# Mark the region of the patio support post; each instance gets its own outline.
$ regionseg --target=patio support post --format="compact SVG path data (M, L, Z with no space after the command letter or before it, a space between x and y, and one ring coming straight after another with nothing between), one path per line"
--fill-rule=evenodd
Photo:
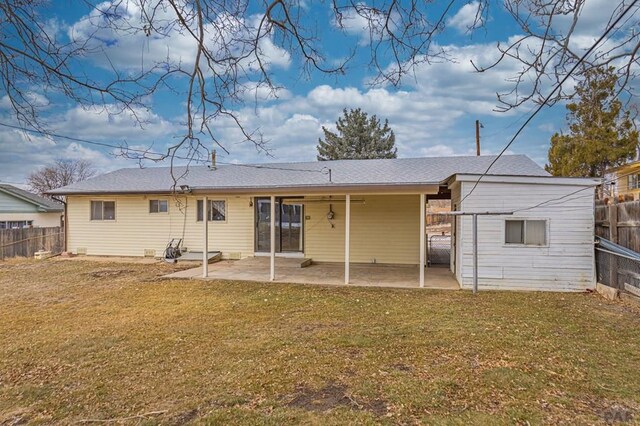
M273 281L275 280L275 267L276 237L275 223L276 209L276 201L275 196L272 195L270 198L270 280Z
M345 253L344 257L345 265L345 274L344 278L345 280L345 284L349 284L350 278L350 221L351 207L350 202L351 198L350 194L346 194L345 201Z
M208 278L208 203L207 196L204 196L203 201L203 253L203 278Z
M426 218L426 198L425 194L420 194L420 207L419 212L420 216L420 251L419 249L420 257L419 266L420 270L419 279L419 286L423 289L425 282L425 257L426 235L426 226L425 222Z

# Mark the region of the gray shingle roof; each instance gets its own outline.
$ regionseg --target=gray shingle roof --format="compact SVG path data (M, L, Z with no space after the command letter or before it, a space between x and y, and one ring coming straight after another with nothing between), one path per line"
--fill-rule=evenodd
M207 166L173 167L174 176L179 177L177 185L187 185L192 189L207 189L218 190L286 188L373 185L386 186L420 184L442 184L453 174L482 174L496 156L458 156L454 157L436 157L369 160L342 160L319 162L280 163L248 165L222 165L211 171ZM50 194L131 193L150 193L171 191L173 183L170 167L141 168L122 169L51 191ZM525 155L507 155L501 157L490 170L490 175L548 176L547 172ZM329 168L331 172L331 183L329 179Z
M0 184L0 191L16 196L16 197L32 203L36 205L46 212L58 212L64 210L62 203L49 199L8 184Z

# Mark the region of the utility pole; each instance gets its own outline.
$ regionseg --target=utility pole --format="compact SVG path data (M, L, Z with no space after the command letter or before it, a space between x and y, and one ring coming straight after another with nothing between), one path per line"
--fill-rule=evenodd
M480 150L480 128L484 128L484 126L479 122L481 121L477 120L475 121L476 137L476 146L477 156L479 156L481 155Z

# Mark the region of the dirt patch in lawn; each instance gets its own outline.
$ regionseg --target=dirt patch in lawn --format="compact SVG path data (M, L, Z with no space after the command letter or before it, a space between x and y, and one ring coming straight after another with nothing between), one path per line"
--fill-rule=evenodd
M129 274L134 271L127 269L106 269L92 272L88 274L90 276L94 278L111 278L120 276L125 274Z
M413 367L409 365L400 363L398 364L394 364L390 366L395 370L402 372L411 372L413 369Z
M169 422L169 424L178 426L179 425L183 425L193 421L199 416L199 409L193 409L188 411L181 413L173 417Z
M294 397L287 405L294 408L299 408L310 411L327 411L341 407L357 410L364 410L372 412L375 416L381 416L387 414L387 407L385 401L378 399L371 401L359 401L349 394L347 387L341 384L331 383L319 389L314 389L304 386L299 387Z

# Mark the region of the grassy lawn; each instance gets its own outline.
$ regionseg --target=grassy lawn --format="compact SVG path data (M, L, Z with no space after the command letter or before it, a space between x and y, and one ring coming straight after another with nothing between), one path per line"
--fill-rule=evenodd
M624 418L636 423L640 418L640 313L637 305L605 301L596 295L499 292L481 293L385 289L328 287L216 281L170 281L157 279L169 270L169 266L57 260L43 262L19 261L0 263L0 424L23 421L51 423L120 418L124 423L177 424L190 421L207 423L259 424L308 423L312 424L377 423L481 424L598 423Z

